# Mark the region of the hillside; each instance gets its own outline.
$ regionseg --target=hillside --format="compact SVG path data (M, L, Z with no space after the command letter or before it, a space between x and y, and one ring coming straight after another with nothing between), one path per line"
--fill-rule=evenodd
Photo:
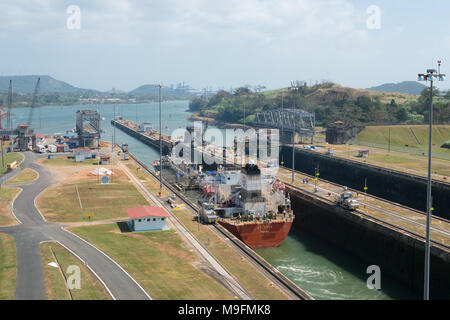
M403 151L411 153L421 154L423 152L427 155L428 141L428 125L394 125L392 126L368 126L357 135L355 143L363 145L369 145L378 146L383 148L387 148L389 141L389 130L390 132L390 143L393 150ZM450 137L450 125L433 125L433 132L432 140L433 148L433 152L438 154L445 155L450 158L450 150L442 148L441 147Z
M67 83L53 78L47 75L27 75L25 76L0 76L0 92L7 92L9 85L9 81L12 80L13 88L13 93L28 94L32 94L36 85L37 80L39 77L41 78L39 91L41 93L59 93L63 94L70 93L76 93L95 92L95 90L91 90L78 88L71 85Z
M311 104L325 105L330 103L336 100L348 100L353 101L360 97L368 97L372 99L378 98L382 103L390 103L392 99L398 103L402 103L406 101L415 99L414 95L396 92L376 92L363 89L353 88L341 86L337 84L327 88L320 88L306 95L306 100Z
M385 92L392 92L403 93L413 95L419 95L426 86L424 84L414 81L402 81L404 82L396 83L387 83L377 86L369 88L366 89L370 91Z
M164 85L161 89L161 93L164 99L173 98L178 98L182 97L187 98L192 96L191 87L179 84L178 86L164 87ZM129 95L136 96L143 96L155 98L159 96L159 89L156 84L146 84L128 92Z
M285 88L261 92L257 91L252 91L250 87L237 88L232 93L222 90L210 97L196 97L190 102L189 109L196 112L201 116L214 118L220 122L233 123L243 123L245 115L245 123L255 122L257 112L285 108L293 108L315 113L316 124L326 126L330 123L340 120L353 123L376 124L386 123L423 122L424 117L422 108L413 109L417 104L417 96L401 93L391 93L377 92L354 88L346 87L329 82L325 82L310 86L301 84L296 86L296 90L289 90ZM417 114L416 109L423 113Z

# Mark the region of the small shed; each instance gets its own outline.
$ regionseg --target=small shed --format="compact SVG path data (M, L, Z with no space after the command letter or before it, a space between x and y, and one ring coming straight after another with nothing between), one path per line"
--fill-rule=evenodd
M83 162L86 159L92 158L92 152L90 149L86 148L75 148L77 149L73 149L74 157L77 159L82 159Z
M112 157L106 154L102 154L99 156L100 160L100 164L109 164L111 158Z
M356 156L360 157L364 157L367 158L369 155L369 149L359 149L358 151L358 155Z
M57 146L56 144L57 150L58 153L67 152L69 151L69 146L66 144L58 144Z
M147 231L164 230L168 230L169 228L167 225L167 219L170 215L168 214L166 210L160 207L148 206L142 206L138 207L126 209L129 218L128 225L132 231Z

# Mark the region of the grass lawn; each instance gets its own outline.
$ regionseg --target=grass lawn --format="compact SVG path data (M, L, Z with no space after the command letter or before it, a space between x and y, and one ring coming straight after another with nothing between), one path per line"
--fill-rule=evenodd
M12 225L16 224L16 221L12 215L10 211L10 206L11 202L16 195L20 192L20 188L4 188L4 187L0 189L0 225L3 226Z
M15 295L16 277L17 272L16 253L16 249L14 240L12 236L0 233L0 300L10 300L14 299Z
M184 225L208 250L228 271L232 273L241 284L258 300L277 299L289 299L279 289L273 286L265 276L264 276L239 255L226 243L216 235L206 226L200 224L200 231L198 231L198 225L194 218L194 214L184 208L183 210L172 210L172 214L176 216Z
M0 157L0 175L1 175L7 172L7 164L17 161L17 163L20 163L22 161L23 157L20 153L15 152L11 152L9 153L5 153L4 156L4 167L1 159Z
M102 185L98 183L98 178L93 176L80 180L58 186L52 187L43 192L37 201L38 206L42 213L49 221L60 222L72 222L87 221L87 215L93 215L92 220L103 220L117 218L128 218L125 209L143 205L148 205L148 203L135 187L120 170L114 170L112 183L107 185ZM76 187L77 188L81 199L82 208L81 209Z
M38 160L38 163L49 166L77 166L94 165L98 165L98 159L88 159L82 162L75 162L75 160L76 159L59 156L57 156L52 159L45 158Z
M133 233L129 232L121 233L118 224L101 225L72 228L71 231L77 234L98 247L116 261L139 282L153 299L233 299L232 295L216 281L194 266L200 262L197 255L183 246L183 241L174 230Z
M28 168L25 168L17 175L13 178L7 181L6 184L24 183L33 181L37 179L38 175L38 173L32 169Z
M357 144L372 143L387 147L389 143L389 129L390 131L390 140L392 148L399 148L403 151L415 154L423 152L428 153L428 125L394 125L392 126L368 126L357 135L356 142ZM433 130L432 142L433 144L432 149L433 153L441 154L450 158L450 150L439 147L450 138L450 125L434 125Z
M160 190L159 185L160 187L159 180L157 181L146 172L138 167L134 161L129 161L126 165L127 168L130 169L132 174L140 180L143 184L152 194L157 195ZM170 194L167 190L166 188L162 188L161 193L162 198L163 197L171 195Z
M79 260L63 247L55 242L46 242L41 245L42 262L44 267L44 274L46 289L46 298L49 300L66 300L71 299L66 289L65 281L59 268L54 267L47 265L51 262L56 262L51 252L51 247L65 275L67 279L71 274L66 273L69 265L77 265L80 269L81 282L80 289L72 289L71 292L74 300L109 300L112 298L97 278L93 275L91 271L82 264L80 260Z
M180 210L171 210L172 214L176 216L184 225L208 250L251 294L257 299L289 299L277 288L272 286L266 278L232 249L232 248L215 234L206 226L200 224L200 232L197 224L193 219L195 215L186 209ZM143 182L145 179L144 185L155 195L159 189L159 185L157 181L143 170L136 171L136 166L133 161L126 165L133 171L131 172ZM163 195L170 194L164 189ZM158 185L158 188L155 188L155 184Z

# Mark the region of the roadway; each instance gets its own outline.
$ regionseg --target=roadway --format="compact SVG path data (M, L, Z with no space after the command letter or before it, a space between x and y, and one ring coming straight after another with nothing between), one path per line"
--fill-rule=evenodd
M57 241L81 258L100 279L110 293L113 299L142 300L152 299L131 276L114 261L89 243L75 235L63 229L62 225L45 221L35 204L35 200L39 194L53 183L52 175L49 170L33 162L41 156L26 151L24 160L18 169L1 177L0 182L2 184L25 168L31 168L39 173L38 179L30 183L12 185L24 189L13 202L12 210L19 224L14 226L0 227L0 232L9 234L14 237L17 250L17 261L18 267L15 297L19 300L46 300L46 293L40 247L40 243L44 241Z

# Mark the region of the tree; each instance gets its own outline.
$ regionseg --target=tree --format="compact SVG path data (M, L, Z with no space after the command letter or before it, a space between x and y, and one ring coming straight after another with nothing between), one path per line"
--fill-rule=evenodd
M418 99L417 113L423 114L429 108L430 102L430 88L428 87L423 89L419 98ZM439 89L438 91L436 87L433 87L433 97L437 97L441 95L440 94Z
M408 120L408 114L405 108L399 108L396 113L395 115L398 122L404 122Z
M200 111L203 106L206 105L206 101L203 98L197 97L190 101L189 106L189 110L192 111Z
M449 89L444 96L445 99L450 99L450 89Z
M246 87L239 87L241 88L237 88L234 92L234 95L237 96L245 94L251 94L252 92L250 88Z

